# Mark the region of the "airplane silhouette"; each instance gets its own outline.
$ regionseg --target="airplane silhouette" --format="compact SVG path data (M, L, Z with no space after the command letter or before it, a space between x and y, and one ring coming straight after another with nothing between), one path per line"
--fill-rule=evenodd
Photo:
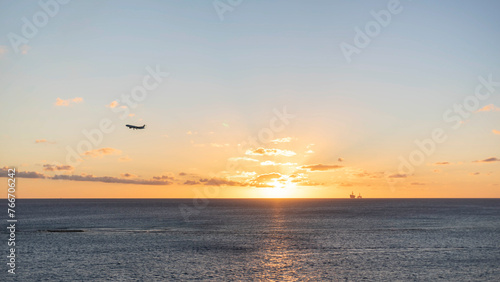
M140 129L145 129L145 125L141 126L136 126L127 124L126 127L128 127L130 129L135 129L133 130Z

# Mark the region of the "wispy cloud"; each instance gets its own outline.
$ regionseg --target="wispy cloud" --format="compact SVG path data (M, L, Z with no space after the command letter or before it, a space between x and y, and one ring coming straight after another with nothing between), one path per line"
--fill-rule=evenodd
M169 185L173 183L173 182L166 180L156 180L134 179L126 179L108 176L104 176L98 177L98 176L82 174L83 175L56 175L50 178L56 180L82 181L96 182L111 183L130 184L145 185Z
M246 157L235 157L227 159L230 161L243 161L254 162L258 162L258 160Z
M304 153L308 154L312 154L316 153L311 149L316 145L314 144L310 144L306 146L307 151Z
M201 179L198 181L204 184L204 185L211 186L245 186L247 185L241 182L235 181L234 181L222 178L212 178L208 179Z
M355 173L352 175L359 177L379 178L381 178L385 175L384 174L383 172L372 172L362 171L364 172Z
M271 180L281 178L282 175L279 173L269 173L267 174L262 174L253 179L252 182L256 182L259 183L271 181Z
M275 172L272 173L262 174L255 177L247 181L248 185L253 186L258 188L275 187L286 187L289 185L310 186L314 186L321 185L321 183L317 183L309 180L306 174L302 173L295 173L290 175L286 175Z
M484 163L499 162L500 160L500 159L495 157L490 157L492 158L488 158L486 159L473 161L473 162L478 163Z
M437 162L433 164L435 165L450 165L451 163L446 161L444 162Z
M16 169L16 177L21 178L40 178L42 179L47 177L42 173L41 173L34 171L17 171ZM9 167L4 167L0 169L0 177L8 177L8 171Z
M121 151L120 150L108 147L104 148L102 148L89 151L87 151L82 155L94 158L101 157L104 155L109 155L113 154L120 155L121 153Z
M118 105L119 107L119 105L118 101L113 101L109 104L105 106L111 108L116 108Z
M500 108L496 106L493 104L489 104L478 110L476 111L479 112L486 112L493 111L497 112L495 111L500 111Z
M121 173L120 175L125 178L134 178L138 176L133 174L127 173Z
M2 56L8 52L8 50L7 46L3 45L0 45L0 58L2 58Z
M23 44L20 48L21 52L21 54L26 55L31 48L29 45L24 44L24 46Z
M34 143L44 143L51 144L55 144L56 142L47 141L46 139L38 139L34 141L36 142Z
M261 148L254 149L250 149L246 151L246 155L273 156L279 156L277 155L286 156L292 156L296 155L296 153L292 151L287 150L275 149L267 149L260 147Z
M289 175L289 177L288 177L291 181L292 182L302 186L313 186L322 185L322 183L320 183L314 182L309 180L307 174L303 173L296 173Z
M43 166L43 170L46 171L73 171L74 169L74 167L70 165L60 165L44 164Z
M399 174L393 174L388 176L388 178L406 178L409 176L405 174L401 174L397 173Z
M286 166L297 165L297 163L293 163L289 162L285 163L278 163L268 160L267 161L261 162L260 165L265 166Z
M311 165L304 165L298 168L303 169L305 169L311 171L324 171L338 169L343 168L343 166L337 165L332 165L318 164L315 164Z
M117 160L121 162L126 162L131 161L131 158L128 156L124 156L122 157L121 157Z
M283 143L288 143L292 141L294 139L291 137L283 137L285 138L280 138L272 140L270 141L273 142L274 144Z
M153 176L153 179L156 180L175 180L175 176L173 175L162 175L160 176Z
M65 100L58 98L56 99L55 106L68 106L73 103L78 103L83 102L83 98L79 97L76 97L76 98Z
M210 146L218 148L228 147L231 145L227 143L224 144L214 143L210 143Z

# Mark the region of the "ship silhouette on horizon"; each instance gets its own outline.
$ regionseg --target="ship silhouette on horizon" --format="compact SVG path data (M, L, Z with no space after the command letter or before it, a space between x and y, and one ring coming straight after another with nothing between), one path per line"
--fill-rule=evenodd
M360 199L362 199L362 197L360 193L359 194L356 198L356 196L352 190L352 193L350 195L350 199L357 199L355 198Z

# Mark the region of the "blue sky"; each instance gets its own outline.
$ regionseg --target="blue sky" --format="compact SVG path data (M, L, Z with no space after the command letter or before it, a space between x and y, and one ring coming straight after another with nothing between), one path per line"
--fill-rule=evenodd
M191 169L219 177L226 159L235 155L235 146L267 125L274 109L286 107L298 117L281 135L297 137L297 147L313 143L321 149L307 161L318 163L331 163L341 156L350 158L357 169L391 170L398 165L398 155L406 155L414 149L414 140L427 138L435 127L448 129L450 140L426 161L432 163L442 159L464 162L498 156L498 137L491 130L500 130L497 113L473 114L460 130L455 131L441 118L444 111L473 93L480 77L492 74L495 81L500 81L498 1L401 1L402 12L392 15L390 22L349 64L339 47L342 42L353 44L356 26L362 29L374 18L369 12L387 9L388 1L290 1L252 1L246 0L219 18L212 1L72 1L60 6L59 12L24 45L25 54L16 53L8 37L9 33L22 34L23 16L30 20L41 9L37 2L0 1L0 85L2 102L0 116L4 122L2 136L2 165L26 165L28 170L39 171L41 161L64 163L65 145L73 146L82 139L81 129L92 128L104 117L112 118L121 129L105 137L102 147L119 148L123 155L134 155L135 166L121 166L106 171L107 161L81 166L71 173L118 174L124 170L142 171L139 175L146 177L170 171L178 172ZM147 66L158 66L171 75L131 112L136 115L120 121L106 106L141 82ZM225 152L194 152L189 148L194 144L226 143L231 145ZM147 124L149 131L139 138L122 129L121 123ZM64 107L53 106L57 98L66 100L81 97L83 102ZM500 105L498 92L480 105ZM42 149L34 141L41 138L55 143ZM139 144L149 144L134 154ZM186 136L187 131L196 132L195 136ZM336 176L321 176L331 180Z

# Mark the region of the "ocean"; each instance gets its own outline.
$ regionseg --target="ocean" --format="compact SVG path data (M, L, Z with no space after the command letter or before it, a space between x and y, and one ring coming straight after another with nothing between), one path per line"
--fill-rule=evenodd
M350 281L500 281L500 199L241 199L215 199L194 201L190 199L134 199L36 200L18 199L16 209L17 216L16 245L16 275L6 273L8 231L2 230L4 268L2 281L172 281L176 280L251 281L322 281L327 280Z

